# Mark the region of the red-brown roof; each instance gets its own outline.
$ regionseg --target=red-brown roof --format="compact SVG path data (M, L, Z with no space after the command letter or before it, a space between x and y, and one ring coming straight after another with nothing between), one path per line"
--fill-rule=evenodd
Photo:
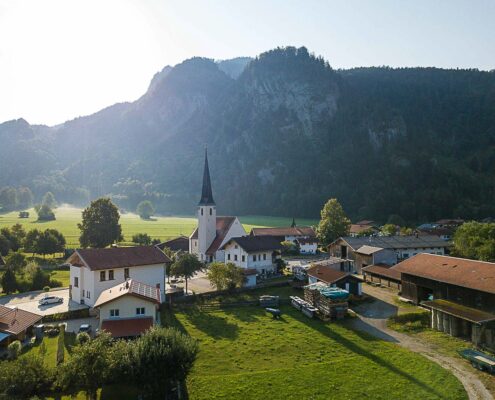
M352 234L357 234L370 230L377 231L378 229L371 225L359 224L351 224L349 233L350 232Z
M106 331L111 334L111 336L115 338L124 337L133 337L138 336L142 334L147 330L153 326L153 317L142 317L144 318L120 319L110 320L106 320L102 321L101 329Z
M236 218L228 216L226 217L217 217L216 224L216 237L206 252L206 254L211 255L215 254L218 249L224 240L230 228L234 222Z
M312 227L302 226L296 226L294 227L277 227L269 228L271 227L265 228L252 228L251 235L258 236L297 236L316 237L316 233Z
M188 238L184 236L181 236L165 242L163 242L157 245L162 251L165 247L170 249L173 251L183 251L188 252L189 250L189 238Z
M16 308L10 308L0 305L0 331L16 335L24 331L38 322L42 319L41 315L36 314Z
M422 253L403 261L395 266L394 268L404 274L412 275L450 284L490 293L495 293L495 263L437 255Z
M229 244L233 242L237 243L240 247L248 253L263 251L267 251L280 250L283 248L280 241L277 237L265 236L244 236L242 237L235 237L230 239L222 248L223 250Z
M132 279L130 279L111 288L104 290L99 296L93 307L97 307L110 302L125 295L129 295L137 297L147 301L153 302L159 304L161 303L160 289L153 286L142 283Z
M331 284L335 283L350 275L349 273L334 269L330 267L321 265L315 265L306 271L308 275L326 283Z
M243 275L248 276L252 275L256 275L258 272L257 270L252 268L250 269L244 269L243 267L242 271Z
M384 264L377 264L361 268L363 272L372 274L381 277L388 279L392 279L392 280L400 282L401 280L401 273L394 267Z
M135 247L121 247L98 249L78 249L68 258L67 262L75 266L86 266L92 270L112 269L146 265L163 264L172 262L168 256L163 253L160 249L155 246L137 246Z

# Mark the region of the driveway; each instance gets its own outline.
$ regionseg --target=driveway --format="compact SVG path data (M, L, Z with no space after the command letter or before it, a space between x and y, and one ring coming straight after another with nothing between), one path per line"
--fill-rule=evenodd
M387 319L402 310L400 306L395 303L396 292L388 289L374 287L367 285L363 285L363 289L364 293L374 298L372 303L363 304L353 309L359 317L349 322L353 328L367 332L375 336L387 341L393 342L416 353L420 353L427 358L452 372L462 383L470 399L492 400L493 398L478 377L473 372L470 365L464 363L458 359L441 354L430 344L408 335L391 330L387 326ZM403 310L407 312L407 308Z
M12 308L16 307L20 309L44 316L66 312L79 309L87 308L87 306L79 304L69 299L69 288L55 289L47 293L50 295L57 296L63 298L63 303L52 304L41 306L37 302L48 294L42 291L28 292L19 294L4 296L0 297L0 304Z
M200 272L192 278L188 280L188 290L191 295L193 291L198 294L201 293L211 292L216 290L210 283L206 276L206 272ZM185 281L181 281L179 284L178 282L176 286L185 288Z

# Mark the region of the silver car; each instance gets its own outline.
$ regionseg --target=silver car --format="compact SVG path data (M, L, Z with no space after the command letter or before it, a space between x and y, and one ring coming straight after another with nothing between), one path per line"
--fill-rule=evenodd
M39 305L46 305L50 304L61 303L63 302L63 298L62 297L54 296L45 296L45 297L39 300Z

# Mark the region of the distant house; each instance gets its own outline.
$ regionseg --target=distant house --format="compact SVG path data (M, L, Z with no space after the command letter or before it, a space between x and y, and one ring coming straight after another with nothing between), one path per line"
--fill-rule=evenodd
M440 227L449 228L456 228L463 224L465 221L462 219L459 218L455 219L443 219L436 221L436 225Z
M318 240L315 238L299 238L301 239L296 239L296 243L298 244L300 253L303 254L316 254L318 249Z
M473 343L495 349L495 263L428 254L419 254L396 265L394 269L401 273L402 289L401 296L410 300L416 304L420 304L432 310L432 328L454 335L471 339Z
M78 249L66 260L70 265L70 294L73 301L86 305L93 306L102 292L124 282L128 279L134 279L147 285L160 289L165 289L166 271L166 265L172 262L157 246L138 246L136 247L122 247L99 249Z
M144 284L133 279L130 279L126 281L101 292L94 305L98 312L99 324L99 328L108 332L115 338L126 338L139 336L156 323L158 318L158 310L162 297L160 289L154 286Z
M42 319L42 316L37 314L26 311L16 308L10 308L0 305L0 346L2 347L6 346L13 341L18 340L22 341L32 333L32 327Z
M339 271L346 272L350 272L350 273L354 272L354 264L351 260L334 257L330 256L329 258L315 262L311 263L307 269L308 269L315 265L320 266L328 267Z
M448 241L452 240L455 230L455 228L449 227L433 226L435 227L427 228L420 228L418 227L416 231L419 235L423 235L421 236L428 235L437 236L446 241Z
M19 211L19 218L29 218L29 214L30 216L29 212L25 211L21 211L20 213Z
M349 234L350 236L355 237L362 235L369 232L371 234L376 234L380 231L378 227L376 227L374 221L364 220L365 221L360 221L354 224L351 224Z
M265 236L270 236L276 238L281 242L285 241L289 241L299 245L302 254L316 254L318 243L314 229L312 227L304 226L296 226L294 221L293 226L289 227L261 228L252 228L250 235L258 237Z
M354 276L347 272L337 270L328 266L316 264L307 270L308 280L310 284L321 282L347 290L350 294L358 295L362 295L362 281L359 277Z
M189 251L189 238L182 235L178 237L171 240L160 243L156 245L156 246L162 250L164 250L164 248L168 248L173 251L176 252L178 251L187 252Z
M246 269L255 269L257 273L262 275L275 272L276 268L275 262L277 258L280 258L280 254L282 247L278 239L270 236L245 236L232 238L222 248L225 252L225 262L231 262L240 267Z
M335 257L353 260L355 264L355 271L360 272L364 264L369 265L384 262L388 264L395 264L400 261L421 253L426 253L444 255L452 245L451 243L443 240L439 237L430 235L413 235L409 236L392 236L388 237L384 236L356 237L342 237L331 243L328 247L329 255ZM391 257L390 251L395 252L395 257ZM389 252L382 252L383 248ZM362 249L364 245L369 247Z

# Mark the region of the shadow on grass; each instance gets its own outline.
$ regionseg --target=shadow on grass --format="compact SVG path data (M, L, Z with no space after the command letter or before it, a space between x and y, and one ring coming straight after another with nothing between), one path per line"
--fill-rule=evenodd
M397 375L409 381L441 399L449 399L433 387L418 379L413 375L399 368L390 362L360 346L351 340L331 329L328 322L327 324L317 320L312 320L308 324L308 320L304 320L304 314L296 315L293 317L306 324L323 335L341 344L354 353L364 357ZM356 334L361 337L369 341L378 339L369 334L344 327L344 329L348 329L352 334Z
M233 340L237 338L239 333L239 329L237 325L227 321L227 318L223 318L212 313L206 312L202 312L197 309L193 309L184 314L190 323L195 326L195 328L215 339L228 339Z
M225 307L221 308L222 312L240 321L245 322L255 322L259 321L259 319L268 314L264 309L257 306L246 306L241 308L239 307Z

